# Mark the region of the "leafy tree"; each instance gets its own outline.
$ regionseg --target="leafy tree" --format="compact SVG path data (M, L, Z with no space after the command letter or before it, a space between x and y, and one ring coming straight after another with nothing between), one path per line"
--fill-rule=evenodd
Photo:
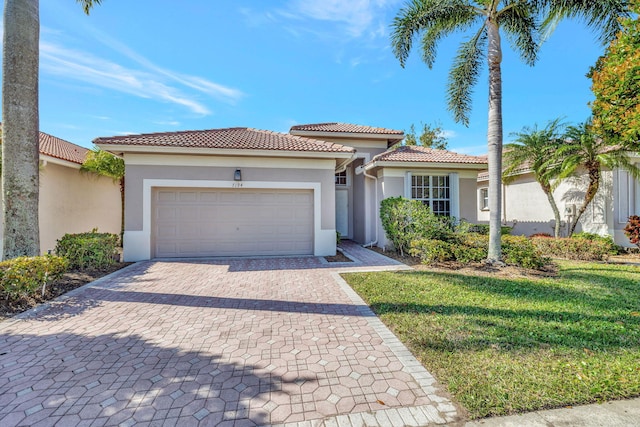
M417 138L414 124L411 124L409 132L405 136L403 143L405 145L419 145L436 149L446 150L448 146L448 141L440 124L438 125L432 126L428 124L422 124L422 134Z
M597 193L600 187L602 168L614 169L619 168L625 170L638 180L640 176L640 168L632 163L624 147L617 145L612 145L595 132L590 120L576 126L569 126L564 136L565 142L556 149L555 159L560 162L559 179L563 179L575 174L583 167L587 171L588 183L584 198L569 226L569 236L573 235L579 220Z
M553 195L554 186L551 181L557 177L559 172L553 155L562 143L561 132L563 126L558 119L551 121L542 129L538 129L537 125L532 128L526 127L520 132L513 134L515 141L505 146L504 160L505 166L503 173L503 182L508 183L515 180L517 172L524 170L531 171L547 198L554 214L555 222L554 235L559 238L560 234L561 215Z
M119 183L121 194L121 240L124 233L124 217L125 195L125 165L123 159L115 156L108 152L97 147L88 152L80 170L91 172L108 177Z
M461 44L450 73L447 93L448 107L452 112L456 121L468 125L472 90L478 79L485 59L489 70L489 89L488 140L490 231L488 261L494 263L500 262L501 254L500 230L501 224L501 186L503 129L502 124L502 75L501 68L502 56L501 31L505 34L512 47L528 65L533 65L537 57L539 34L539 18L546 15L546 28L552 28L554 23L566 17L584 17L589 26L601 28L605 39L611 37L617 27L617 16L626 13L626 0L602 0L598 1L570 0L409 0L396 17L393 24L392 43L394 53L403 67L411 50L414 38L421 33L422 60L431 68L435 60L437 43L443 38L453 33L475 29L473 35Z
M3 77L2 84L2 180L4 225L3 254L5 260L23 255L30 256L40 255L38 215L39 183L39 125L38 100L39 34L39 0L5 0L2 72ZM86 12L95 4L99 4L102 0L77 0Z
M618 33L617 37L609 46L605 54L600 58L592 69L589 75L593 82L592 87L596 100L591 104L593 115L593 122L594 128L608 139L619 142L635 150L640 150L640 18L637 14L640 13L640 1L632 0L632 10L636 15L634 19L628 18L622 21L622 31Z

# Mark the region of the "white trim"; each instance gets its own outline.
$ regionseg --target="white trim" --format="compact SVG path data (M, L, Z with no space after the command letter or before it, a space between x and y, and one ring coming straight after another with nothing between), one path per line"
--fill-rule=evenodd
M218 167L253 168L303 169L327 169L331 170L335 168L335 159L304 159L282 158L268 158L270 159L233 156L206 156L184 155L179 156L164 154L127 153L125 156L127 166L135 165L138 166L156 165L165 166L176 166L183 167L187 166Z
M449 171L438 169L428 169L402 168L389 168L385 167L380 169L382 176L387 177L405 177L407 172L410 172L416 175L420 175L421 174L425 175L438 176L445 176L452 172L450 169ZM466 170L458 170L454 169L455 172L458 173L460 178L465 179L476 179L477 175L476 171Z
M49 163L55 164L76 169L81 169L81 164L74 162L57 158L45 154L39 153L39 160L44 168Z
M445 169L451 170L454 169L483 171L487 169L487 164L461 163L445 163L431 162L385 161L375 160L376 159L364 166L368 170L376 167L414 169L418 168Z
M132 261L147 260L151 258L151 248L152 192L154 188L170 187L175 188L237 188L260 189L305 189L314 191L314 256L335 255L336 239L335 229L327 230L321 229L321 195L322 185L318 182L287 182L253 181L194 180L164 179L143 179L143 231L125 231L124 257L126 261Z
M449 190L450 194L449 198L450 204L450 212L449 216L460 220L460 200L459 179L459 175L455 172L451 172L449 175Z
M235 149L196 147L177 147L155 146L133 145L101 144L96 144L99 148L112 153L133 153L160 154L164 153L171 154L186 154L207 155L230 156L257 157L314 158L348 158L352 156L355 151L337 151L333 152L319 151L298 151L276 150L244 149Z

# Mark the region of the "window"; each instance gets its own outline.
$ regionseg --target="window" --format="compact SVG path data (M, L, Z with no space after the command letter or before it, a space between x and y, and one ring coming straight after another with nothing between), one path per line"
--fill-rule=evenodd
M346 169L345 171L338 173L335 174L335 185L346 186L347 184L347 174Z
M481 188L479 192L479 198L480 210L489 210L489 205L488 188Z
M450 216L451 212L449 176L433 176L411 175L411 195L412 199L420 200L425 204L430 207L433 212L437 215Z

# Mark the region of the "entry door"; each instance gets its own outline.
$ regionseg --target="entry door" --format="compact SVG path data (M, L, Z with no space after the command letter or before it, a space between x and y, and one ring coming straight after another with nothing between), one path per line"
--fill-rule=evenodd
M345 238L349 236L349 228L348 213L349 209L348 202L348 190L336 189L336 229L340 234L341 236Z

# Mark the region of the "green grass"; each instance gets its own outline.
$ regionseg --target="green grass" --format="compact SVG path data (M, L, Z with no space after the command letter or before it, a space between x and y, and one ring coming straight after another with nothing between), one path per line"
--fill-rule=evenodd
M348 282L419 359L475 418L636 396L640 395L640 271L639 267L576 262L560 262L559 277L539 279L486 277L427 271L360 273L343 274Z

